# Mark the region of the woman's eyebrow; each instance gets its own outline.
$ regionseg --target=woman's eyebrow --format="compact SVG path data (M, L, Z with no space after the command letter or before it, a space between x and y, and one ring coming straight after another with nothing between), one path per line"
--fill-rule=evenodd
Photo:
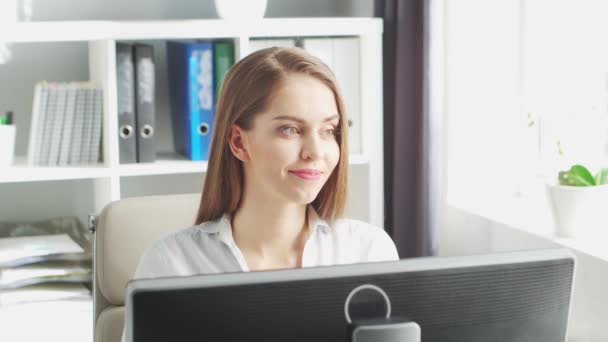
M305 124L305 121L302 119L294 116L286 115L280 115L275 117L274 116L273 120L288 120L297 122L301 124ZM337 119L339 119L340 115L338 114L334 114L324 119L323 122L328 122Z

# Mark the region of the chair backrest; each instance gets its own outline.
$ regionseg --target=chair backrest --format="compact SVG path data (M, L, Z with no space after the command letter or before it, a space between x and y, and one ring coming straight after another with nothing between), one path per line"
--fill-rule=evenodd
M129 198L113 202L107 205L97 217L95 232L94 255L94 342L120 342L124 322L125 293L127 284L134 274L140 258L146 248L153 242L169 232L189 227L194 224L200 200L200 194L185 194L181 195L152 196Z

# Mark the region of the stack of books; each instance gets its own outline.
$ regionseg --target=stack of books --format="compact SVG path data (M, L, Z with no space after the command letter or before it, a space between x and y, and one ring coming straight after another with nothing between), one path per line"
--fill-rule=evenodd
M53 301L91 300L92 266L92 258L90 253L77 243L67 234L53 234L31 236L9 237L0 238L0 309L17 305Z
M35 85L33 106L28 153L28 164L32 166L63 166L96 163L100 160L102 121L102 90L97 88L91 82L76 82L64 83L43 81Z

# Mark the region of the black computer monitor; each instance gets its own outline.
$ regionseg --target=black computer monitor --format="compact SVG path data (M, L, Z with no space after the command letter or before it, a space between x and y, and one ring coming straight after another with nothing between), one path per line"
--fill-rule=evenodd
M539 250L456 257L413 258L397 261L270 271L134 280L130 282L127 290L126 337L127 342L182 341L307 341L349 341L352 333L352 323L372 319L382 322L386 317L415 322L420 327L421 341L546 342L565 341L573 279L574 256L566 249Z

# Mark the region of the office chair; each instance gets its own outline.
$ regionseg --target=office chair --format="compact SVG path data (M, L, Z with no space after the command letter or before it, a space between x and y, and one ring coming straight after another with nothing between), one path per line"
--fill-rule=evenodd
M140 258L144 251L151 243L170 232L192 226L195 220L200 200L200 194L184 194L178 195L153 196L129 198L113 202L107 205L97 217L94 224L94 278L94 342L119 342L123 330L125 306L125 293L127 284L134 274Z

